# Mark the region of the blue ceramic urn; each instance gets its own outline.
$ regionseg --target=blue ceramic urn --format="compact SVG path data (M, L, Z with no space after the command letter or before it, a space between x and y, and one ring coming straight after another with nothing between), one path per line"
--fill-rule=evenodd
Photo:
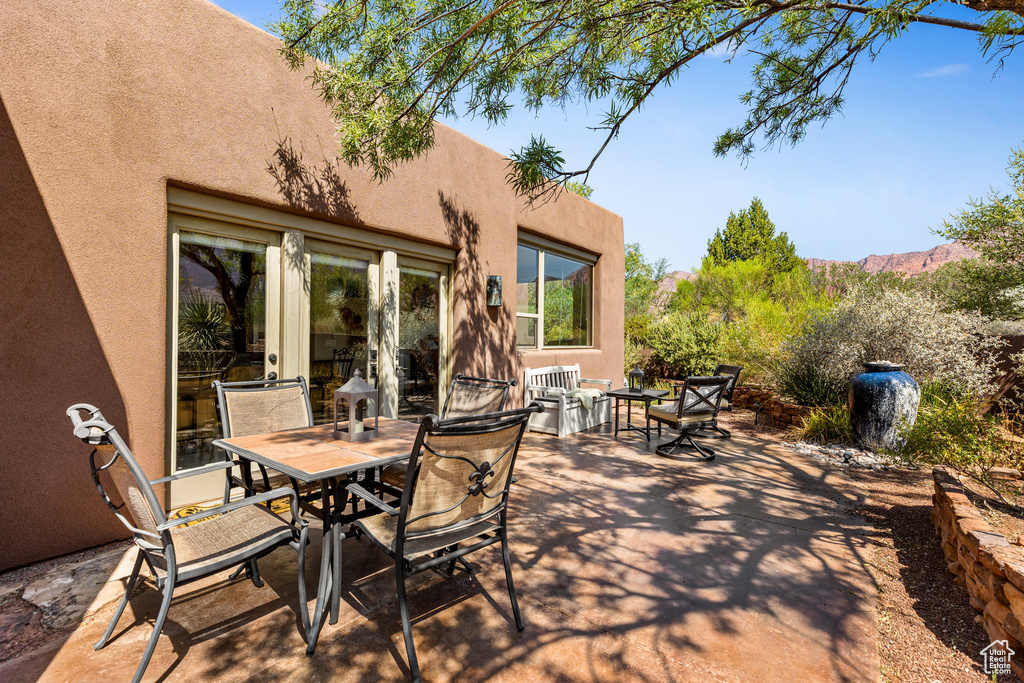
M852 429L861 447L867 450L897 449L904 443L907 432L916 420L920 397L920 388L914 379L902 370L903 366L883 361L864 363L865 372L856 375L849 381L848 400Z

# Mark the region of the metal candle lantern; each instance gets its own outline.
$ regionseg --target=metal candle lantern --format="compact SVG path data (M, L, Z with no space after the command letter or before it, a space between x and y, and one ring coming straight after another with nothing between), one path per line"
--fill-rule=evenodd
M628 373L628 387L631 392L641 393L645 390L644 381L644 372L637 366Z
M370 400L374 403L375 409L378 401L378 391L363 380L358 368L351 379L343 386L335 390L333 398L334 422L334 438L346 441L353 442L374 439L378 434L378 410L374 410L374 420L372 429L368 429L364 423L363 417L367 414ZM339 424L339 404L342 400L348 403L348 418L347 423Z

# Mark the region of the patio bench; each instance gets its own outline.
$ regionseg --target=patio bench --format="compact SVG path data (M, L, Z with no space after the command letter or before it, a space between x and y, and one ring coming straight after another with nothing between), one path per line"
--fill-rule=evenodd
M571 366L550 366L538 368L526 368L524 374L524 407L535 401L544 404L545 412L530 415L528 430L557 435L561 437L611 422L611 400L603 392L611 389L611 380L581 378L579 363ZM581 384L601 385L605 389L592 398L592 408L586 408L584 397L576 395L582 389Z

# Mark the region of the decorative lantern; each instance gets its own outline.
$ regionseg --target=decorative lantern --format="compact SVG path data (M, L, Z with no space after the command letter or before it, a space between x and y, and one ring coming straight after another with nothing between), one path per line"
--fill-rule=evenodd
M628 387L630 392L641 393L645 390L644 382L644 372L637 366L628 373Z
M373 439L378 435L378 420L376 407L378 400L378 391L363 380L358 368L351 379L343 386L335 390L333 399L334 413L334 438L350 442L354 442ZM374 403L374 420L372 429L367 428L363 418L368 412L370 400ZM342 400L348 403L348 418L347 423L339 423L339 404Z

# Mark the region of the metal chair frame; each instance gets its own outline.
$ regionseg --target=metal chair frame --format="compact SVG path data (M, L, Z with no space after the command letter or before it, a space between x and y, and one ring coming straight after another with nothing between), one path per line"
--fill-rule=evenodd
M693 437L698 430L714 427L722 398L731 377L723 375L712 377L689 377L681 384L677 385L675 421L670 422L648 408L648 415L658 421L680 430L679 436L672 440L656 447L656 451L659 455L674 459L709 461L715 457L715 451L694 441ZM699 455L684 457L675 455L675 451L681 448L693 448ZM696 420L691 417L687 420L687 416L701 415L706 417Z
M723 393L723 400L728 402L728 406L720 409L730 412L732 411L733 393L737 383L740 374L744 368L740 366L720 364L715 369L714 376L730 376L731 380ZM731 432L719 426L716 418L715 423L705 429L699 430L692 435L699 438L714 439L723 439L731 437ZM710 431L716 432L713 435Z
M233 437L230 417L225 396L229 393L246 393L274 391L298 386L302 389L308 423L304 427L313 426L314 420L308 385L303 375L292 379L258 380L225 383L215 379L212 385L216 392L218 409L224 439ZM239 466L241 477L235 477L230 469L227 470L225 488L224 503L229 502L232 488L241 488L247 497L255 493L266 492L272 489L268 472L263 465L258 465L262 481L256 483L252 477L251 466L235 461ZM292 486L298 492L297 483L293 479ZM231 459L225 454L226 459Z
M413 639L405 583L408 578L424 570L435 569L447 564L447 573L452 575L457 561L468 570L462 557L496 543L501 543L503 561L510 599L517 629L521 632L525 628L515 591L507 532L507 502L517 455L530 415L545 410L541 404L535 403L526 408L445 419L430 414L422 420L410 458L408 471L398 508L393 507L354 482L346 485L350 493L366 501L389 515L398 517L393 549L386 545L372 534L361 519L354 526L395 561L395 573L402 628L413 681L419 682L421 677ZM416 492L424 451L429 451L433 457L462 459L478 469L466 484L467 492L456 506L409 519L409 508ZM488 486L491 493L483 493L486 472L494 463L477 463L461 456L447 456L431 449L427 437L461 435L468 437L493 433L517 426L519 431L514 441L494 462L506 457L511 458L500 492ZM408 531L407 526L428 516L451 512L470 497L481 494L493 499L500 495L500 503L477 517L461 520L442 528L433 528L425 532ZM408 541L451 533L445 539L445 547L424 555L408 556L404 550ZM490 526L481 532L478 525L490 521ZM472 544L461 547L462 543L473 540Z
M440 415L442 420L452 417L459 417L459 415L449 415L449 408L453 397L460 387L501 390L501 398L496 411L503 411L511 387L518 385L516 380L502 380L470 376L460 373L456 373L449 387Z
M304 636L309 627L305 582L305 551L309 524L299 516L297 496L291 488L280 488L179 518L168 520L152 486L230 468L240 463L230 461L213 464L154 480L148 479L123 439L96 407L84 403L71 406L66 411L74 426L74 435L95 448L90 456L91 473L96 487L104 502L133 535L138 555L123 596L102 637L93 647L98 650L105 646L130 599L139 577L143 562L147 564L163 597L153 631L132 681L137 683L141 680L153 654L168 613L175 588L235 566L239 566L232 579L244 568L247 577L258 587L263 586L255 561L285 544L297 551L298 559L298 588L299 608ZM290 498L291 521L283 520L291 530L291 534L239 552L224 552L223 557L212 563L179 572L171 530L183 526L284 497ZM127 468L152 515L157 533L138 528L122 511L126 503L116 504L111 500L100 478L100 473L112 467L120 457ZM96 456L101 446L113 446L114 454L107 463L97 464ZM161 561L165 564L164 577L157 567ZM82 412L88 413L88 419L82 420Z

